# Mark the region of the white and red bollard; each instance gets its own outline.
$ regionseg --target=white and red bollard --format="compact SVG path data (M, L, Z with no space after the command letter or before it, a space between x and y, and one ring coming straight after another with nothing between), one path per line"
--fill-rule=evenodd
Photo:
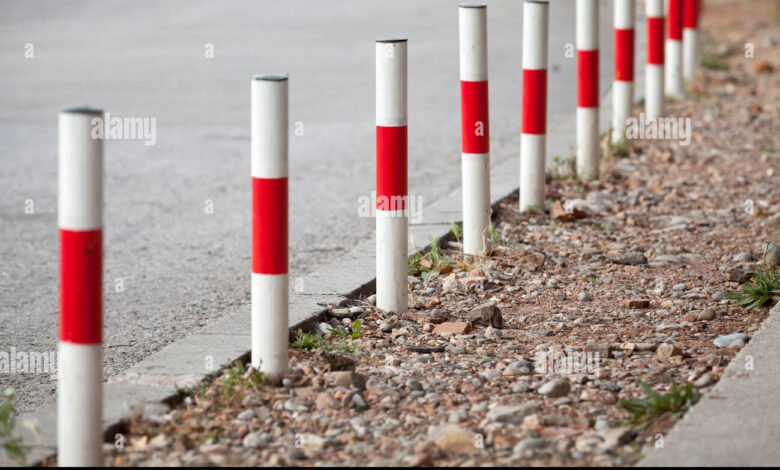
M408 307L407 279L408 265L408 208L407 157L408 153L407 130L407 39L381 39L376 41L376 206L376 304L379 309L387 312L404 313Z
M59 179L58 214L60 234L60 328L57 411L58 466L103 466L103 438L102 421L103 389L102 303L103 253L103 135L93 133L93 129L102 128L103 111L84 108L63 110L59 115Z
M484 255L490 251L490 155L487 50L487 8L485 4L475 3L461 4L459 11L461 103L462 144L462 155L461 159L463 194L463 246L464 254L477 256Z
M683 76L685 81L689 82L694 79L699 59L699 19L701 7L701 0L683 0Z
M523 84L520 180L520 211L534 209L543 210L545 205L545 184L547 100L548 35L549 17L549 3L545 1L525 1L523 16Z
M647 23L647 58L645 82L646 86L645 101L645 118L653 121L664 114L664 100L665 96L664 75L664 0L645 0Z
M252 187L252 264L251 287L251 365L263 373L265 379L272 383L278 383L288 369L289 324L288 277L288 75L270 74L253 76L251 83L251 165Z
M684 97L684 88L682 64L683 60L683 29L682 25L683 15L683 0L667 0L668 9L667 16L667 34L665 56L665 84L666 94L672 98L679 99Z
M626 134L627 120L631 117L634 100L635 38L635 18L636 0L614 0L614 11L613 16L615 40L615 63L613 91L612 142L616 144L626 141Z
M600 158L599 127L599 0L577 0L576 7L576 34L578 77L577 140L577 154L576 158L577 174L582 181L592 181L598 179Z

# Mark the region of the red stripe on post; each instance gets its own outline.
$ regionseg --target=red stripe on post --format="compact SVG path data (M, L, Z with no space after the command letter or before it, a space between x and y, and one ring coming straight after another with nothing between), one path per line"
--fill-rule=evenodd
M102 230L75 231L60 229L60 247L61 251L60 268L61 289L60 294L60 341L78 344L102 344Z
M619 81L634 82L635 34L635 29L615 29L615 80Z
M647 18L648 46L647 64L664 65L664 18Z
M585 108L599 108L599 50L578 50L578 107Z
M387 127L383 126L376 126L376 147L377 185L376 198L377 210L402 210L406 208L407 184L407 126L401 126ZM392 207L388 207L389 201L393 201Z
M701 6L699 0L684 0L683 7L683 27L689 29L697 29L698 25L699 15Z
M461 80L462 119L462 153L479 154L489 153L489 132L488 81L465 81Z
M669 39L674 40L682 40L683 20L683 7L682 0L668 0L668 29Z
M253 243L252 272L258 274L286 274L288 270L288 178L252 178L252 229Z
M546 134L546 124L547 84L547 70L543 69L539 70L535 70L523 69L523 76L522 117L522 133L527 134L543 135Z

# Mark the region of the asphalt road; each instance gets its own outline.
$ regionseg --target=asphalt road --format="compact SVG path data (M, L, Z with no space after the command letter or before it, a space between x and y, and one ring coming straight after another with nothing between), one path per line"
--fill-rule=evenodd
M332 0L145 2L4 0L0 2L0 352L56 351L58 323L57 112L64 107L89 103L118 117L156 117L156 144L148 146L140 141L107 141L105 145L105 335L107 374L115 374L222 314L245 307L249 316L250 260L249 104L251 75L262 71L290 73L290 121L303 134L290 137L291 275L304 274L373 234L374 219L358 217L358 199L374 189L374 38L397 35L409 37L409 99L410 191L429 203L448 194L460 181L460 137L458 59L458 2L426 0L382 1ZM506 0L489 2L489 58L492 152L493 164L518 157L521 111L522 1ZM573 114L576 106L575 58L566 56L566 44L575 42L574 1L554 1L551 8L549 138L555 138L556 117ZM15 387L23 411L54 400L56 382L50 373L0 373L0 388ZM602 92L609 90L611 78L611 2L602 2Z

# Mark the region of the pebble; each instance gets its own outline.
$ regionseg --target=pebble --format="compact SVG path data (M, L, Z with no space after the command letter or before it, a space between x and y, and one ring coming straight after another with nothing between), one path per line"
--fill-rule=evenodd
M538 404L532 402L521 405L504 405L496 406L488 412L486 418L492 422L512 424L522 424L524 418L529 415L535 413L539 410Z
M540 394L550 398L562 397L568 395L571 390L571 385L569 381L565 379L557 379L547 382L538 388L537 392Z
M255 432L251 432L244 437L242 441L243 447L248 448L259 448L264 446L266 441L261 437L261 433Z
M577 297L579 301L586 302L592 301L592 298L591 294L586 291L579 293Z
M706 308L698 313L697 318L701 321L709 321L713 320L717 317L717 313L715 309L711 308Z
M714 342L715 346L719 348L725 348L730 346L736 341L741 340L743 345L748 338L747 334L741 333L732 333L732 334L721 336L715 339Z

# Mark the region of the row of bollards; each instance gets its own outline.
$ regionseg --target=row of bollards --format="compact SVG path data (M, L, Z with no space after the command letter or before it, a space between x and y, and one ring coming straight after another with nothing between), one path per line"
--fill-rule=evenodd
M59 216L61 263L60 327L58 405L58 462L60 466L102 466L102 307L103 141L92 134L97 121L104 119L104 112L84 107L62 111L59 117ZM271 382L277 382L287 373L289 340L288 217L288 76L268 73L251 79L252 264L251 269L251 364ZM376 41L376 306L383 311L402 313L408 309L407 279L408 229L407 39L381 39ZM488 92L487 5L463 4L459 8L463 215L463 250L465 255L482 256L491 251L490 146ZM523 26L523 84L519 207L523 211L544 209L545 200L549 2L545 0L525 0ZM698 57L698 19L701 0L668 0L668 37L665 37L664 0L646 0L647 31L646 96L645 113L650 120L663 116L665 95L677 98L684 96L684 83L693 79ZM576 0L577 95L577 137L576 170L581 180L591 181L599 178L599 0ZM611 141L625 141L626 122L631 116L634 102L635 0L614 0L615 66Z

